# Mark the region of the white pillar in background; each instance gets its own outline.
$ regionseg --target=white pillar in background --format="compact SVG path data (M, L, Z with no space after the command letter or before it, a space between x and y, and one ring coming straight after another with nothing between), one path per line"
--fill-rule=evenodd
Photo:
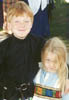
M69 0L64 0L68 3L69 3Z

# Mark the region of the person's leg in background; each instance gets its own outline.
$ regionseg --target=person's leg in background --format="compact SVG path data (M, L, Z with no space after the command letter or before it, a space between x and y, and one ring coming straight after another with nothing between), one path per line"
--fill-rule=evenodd
M0 30L2 30L3 26L3 4L2 0L0 2Z

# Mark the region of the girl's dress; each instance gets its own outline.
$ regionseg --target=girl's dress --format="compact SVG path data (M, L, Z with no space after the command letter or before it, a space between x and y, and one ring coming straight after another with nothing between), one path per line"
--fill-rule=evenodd
M35 92L33 98L33 100L69 100L69 94L63 95L61 95L61 92L59 88L58 79L59 79L57 73L49 72L44 71L41 67L37 74L34 80L35 88Z

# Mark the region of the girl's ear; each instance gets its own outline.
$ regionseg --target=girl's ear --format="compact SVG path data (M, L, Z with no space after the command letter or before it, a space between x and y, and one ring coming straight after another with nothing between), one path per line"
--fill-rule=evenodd
M69 93L69 79L67 79L66 82L65 89L65 93L64 91L65 94Z

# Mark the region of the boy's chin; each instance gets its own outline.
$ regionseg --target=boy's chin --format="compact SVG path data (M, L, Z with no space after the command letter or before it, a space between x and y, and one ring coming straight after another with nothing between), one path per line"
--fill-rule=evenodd
M29 33L25 35L17 35L13 34L16 38L21 39L25 39Z

